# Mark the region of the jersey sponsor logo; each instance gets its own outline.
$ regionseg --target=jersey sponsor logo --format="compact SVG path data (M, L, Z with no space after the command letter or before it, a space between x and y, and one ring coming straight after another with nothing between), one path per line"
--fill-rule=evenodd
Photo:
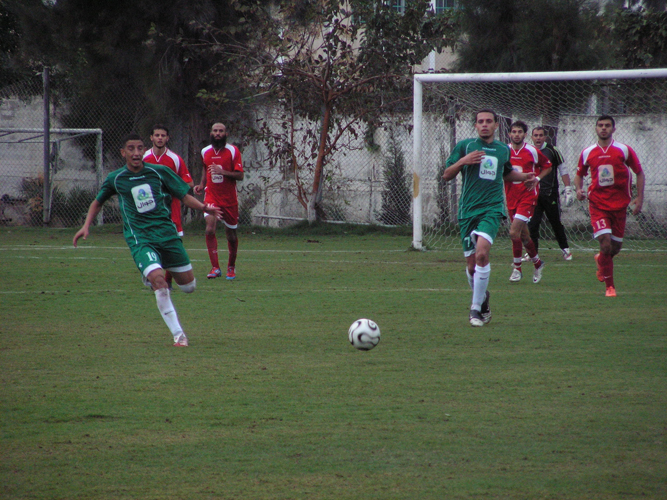
M131 189L131 192L134 199L136 208L139 213L144 213L153 210L156 206L156 202L149 184L141 184L143 185L136 186Z
M495 180L498 168L498 159L493 156L484 156L480 164L479 177L486 180Z
M213 183L223 183L224 181L224 176L219 174L211 174L211 179Z
M600 165L598 168L598 182L599 186L603 187L612 186L614 183L614 170L612 165L607 164L605 165Z
M145 177L145 175L140 175L142 176L134 177L130 177L129 180L137 180L144 179Z

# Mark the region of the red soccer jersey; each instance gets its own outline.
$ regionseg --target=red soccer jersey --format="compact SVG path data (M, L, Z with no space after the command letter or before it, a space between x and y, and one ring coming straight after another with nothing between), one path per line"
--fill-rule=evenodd
M210 145L202 149L201 154L206 171L205 203L210 203L220 207L227 207L238 205L236 186L236 180L222 175L211 174L207 168L213 164L221 165L223 170L243 172L241 153L237 147L227 144L224 148L217 150Z
M158 156L154 153L152 148L144 153L143 161L147 163L162 165L166 166L172 169L184 182L188 183L192 182L192 179L188 169L183 159L175 153L167 148L163 154Z
M192 183L192 178L186 165L182 158L172 151L166 148L164 153L160 155L156 155L152 148L144 153L143 161L147 163L167 166L177 174L185 183ZM171 216L172 220L176 226L179 236L183 236L183 230L181 214L181 202L176 198L172 198L171 211Z
M523 173L533 173L538 176L542 171L551 167L553 163L540 151L533 146L525 143L517 152L510 143L510 161L514 170ZM533 190L528 190L522 181L516 182L505 182L505 190L507 205L509 210L515 210L522 200L531 199L536 203L539 190L539 182Z
M579 158L577 170L577 175L583 179L590 169L591 177L591 183L588 189L588 197L590 202L600 209L607 211L625 210L631 201L631 178L630 169L636 174L642 173L642 168L636 154L632 148L614 140L607 148L603 148L597 144L591 146L583 150Z

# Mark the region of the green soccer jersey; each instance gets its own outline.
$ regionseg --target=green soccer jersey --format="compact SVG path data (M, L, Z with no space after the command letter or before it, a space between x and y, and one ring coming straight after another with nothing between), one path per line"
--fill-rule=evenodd
M462 190L459 202L458 219L464 219L472 217L491 211L497 211L505 215L504 191L503 176L512 171L510 160L510 151L508 145L496 140L491 143L485 142L478 138L459 141L447 160L446 167L450 166L471 152L481 150L486 154L480 164L464 165L461 171L462 179Z
M131 171L125 166L109 174L106 178L96 198L98 202L103 203L114 195L118 195L120 210L123 221L123 228L124 236L129 245L151 242L161 242L178 237L176 228L171 219L171 208L170 204L171 196L181 200L187 193L190 187L169 168L164 166L144 163L142 169L136 173Z

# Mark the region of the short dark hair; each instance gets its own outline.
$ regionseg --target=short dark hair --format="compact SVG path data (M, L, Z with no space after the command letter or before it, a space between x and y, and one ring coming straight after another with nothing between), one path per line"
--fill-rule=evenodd
M598 122L605 120L610 120L612 124L612 127L615 128L615 121L613 117L609 115L603 115L599 117L598 117L596 121L596 126Z
M478 110L475 114L475 118L474 122L476 123L479 114L484 113L489 113L493 115L495 123L496 122L498 122L498 116L495 111L492 110L487 108L486 108Z
M121 147L124 148L129 141L141 140L143 143L143 140L139 134L135 132L132 132L123 137L121 141Z
M510 125L510 132L513 128L517 128L517 127L522 129L524 133L528 133L527 132L528 127L526 123L522 121L516 121Z
M160 123L157 124L153 125L152 129L151 130L151 135L153 135L154 134L156 130L160 129L161 130L165 130L168 136L169 135L169 129L164 125Z
M531 133L535 133L535 131L540 130L544 132L547 136L545 127L541 126L538 126L533 128Z

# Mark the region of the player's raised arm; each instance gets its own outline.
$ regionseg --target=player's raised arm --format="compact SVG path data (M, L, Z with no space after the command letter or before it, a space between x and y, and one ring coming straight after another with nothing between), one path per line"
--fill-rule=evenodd
M90 226L97 216L102 208L103 204L95 199L91 204L88 211L85 222L80 230L74 235L73 242L73 246L77 248L77 242L82 236L84 240L88 238Z
M532 172L524 173L513 170L503 176L503 180L511 182L524 182L528 189L533 189L538 181L534 173Z
M476 150L466 155L445 169L443 176L443 180L448 181L454 179L463 168L466 165L480 164L485 155L484 151L480 150Z
M222 166L217 164L212 164L208 167L209 173L217 175L222 175L238 181L243 180L244 176L244 171L239 171L233 170L235 171L224 170Z
M218 219L222 219L222 214L221 210L213 205L203 203L187 193L184 198L181 200L183 204L192 209L204 212L213 215Z

